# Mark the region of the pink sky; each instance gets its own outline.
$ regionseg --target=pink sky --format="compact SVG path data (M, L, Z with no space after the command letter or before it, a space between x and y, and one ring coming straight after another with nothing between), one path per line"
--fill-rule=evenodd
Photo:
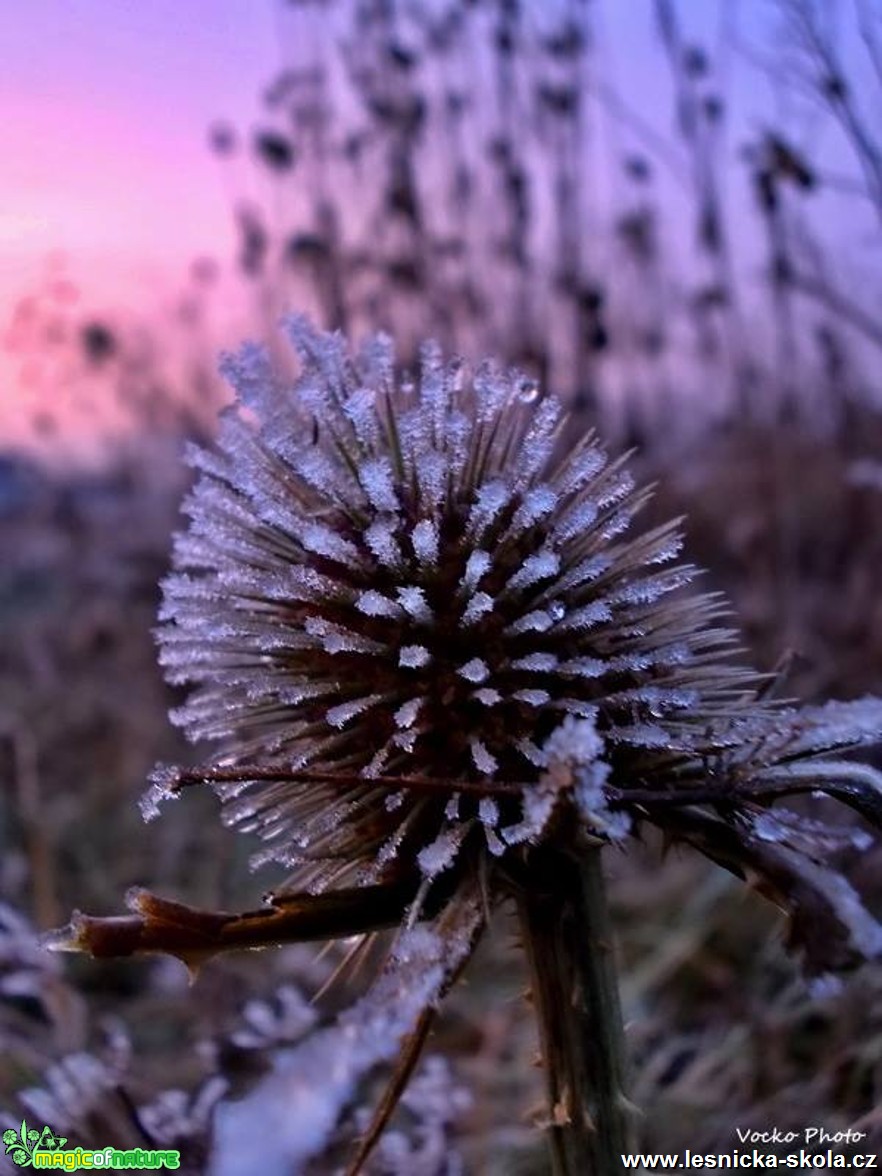
M230 190L207 145L206 128L219 117L240 127L254 124L261 89L280 64L290 10L279 0L11 0L0 4L0 42L4 49L0 91L0 344L20 299L46 289L48 273L69 276L83 293L81 306L135 316L150 313L185 282L191 260L202 255L229 260L234 240ZM649 0L595 0L605 77L661 138L670 138L672 111L669 77L661 58ZM738 37L769 49L772 7L767 0L679 0L678 10L689 37L717 53L737 13ZM737 110L729 147L734 158L741 138L767 123L776 101L766 80L729 46L726 53ZM19 439L39 393L21 384L21 360L0 349L0 442ZM841 220L853 238L854 205L828 215L828 225ZM77 409L72 408L63 429L77 431ZM815 145L817 129L806 121L802 135ZM563 0L534 0L543 14ZM739 168L740 200L751 199ZM878 273L875 253L865 263Z
M0 336L4 334L20 298L44 287L49 255L66 257L66 271L83 292L89 307L155 305L163 289L181 283L192 258L200 255L229 256L233 239L229 197L206 143L206 128L220 116L244 123L253 114L259 86L279 63L271 0L32 0L0 5L0 42L4 47L0 89ZM33 398L18 380L18 365L0 353L0 441L19 437Z
M26 4L0 5L0 41L4 46L4 68L0 78L0 156L4 164L0 194L0 242L5 296L12 271L48 248L167 261L188 246L196 253L230 243L229 210L214 161L204 148L208 123L222 115L241 119L251 112L259 85L277 63L278 49L273 36L271 0L148 0L31 0Z

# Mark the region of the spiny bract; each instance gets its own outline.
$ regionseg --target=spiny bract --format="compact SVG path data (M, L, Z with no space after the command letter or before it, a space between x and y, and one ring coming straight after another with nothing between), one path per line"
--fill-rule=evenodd
M217 452L192 451L199 478L187 505L191 528L176 541L175 572L164 585L160 656L171 680L199 686L175 717L191 737L225 740L221 765L257 763L351 775L350 782L240 780L219 785L229 820L268 839L270 857L300 866L296 880L318 889L349 875L370 876L399 854L409 854L429 876L449 866L465 842L479 839L494 856L543 832L571 761L583 765L580 794L587 823L600 835L624 831L628 817L606 810L602 784L624 758L639 778L639 760L693 725L696 709L707 724L750 697L750 672L720 662L732 643L729 632L713 626L722 610L716 598L678 594L693 570L674 563L681 541L674 522L633 538L625 535L648 495L590 436L568 448L562 406L522 377L485 364L469 377L461 361L444 362L435 346L424 347L418 383L396 377L391 343L374 336L354 361L339 336L319 334L298 318L287 324L303 365L293 386L278 377L263 349L250 345L223 363L240 400L222 421ZM389 787L399 775L451 782L446 792Z

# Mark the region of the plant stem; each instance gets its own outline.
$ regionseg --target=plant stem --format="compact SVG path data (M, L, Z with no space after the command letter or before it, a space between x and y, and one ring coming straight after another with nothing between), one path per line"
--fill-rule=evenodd
M562 850L541 850L531 855L523 887L518 896L521 927L532 976L532 992L537 1014L551 1107L549 1132L555 1176L618 1176L622 1169L621 1154L630 1150L629 1105L624 1094L625 1044L612 941L612 933L601 863L601 847L580 848L578 857Z

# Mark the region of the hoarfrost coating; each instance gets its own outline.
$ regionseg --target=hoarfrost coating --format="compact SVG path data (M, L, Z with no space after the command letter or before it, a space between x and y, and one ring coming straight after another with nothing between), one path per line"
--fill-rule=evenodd
M562 408L553 397L526 396L522 378L485 364L470 378L460 361L444 362L431 344L424 349L419 382L398 382L389 340L373 337L354 360L339 337L318 334L297 318L287 325L302 362L302 376L291 387L277 375L263 350L250 345L223 363L240 401L223 419L217 452L192 451L198 479L186 508L192 523L176 543L174 574L165 582L160 637L162 661L171 681L195 684L196 692L174 716L192 738L223 740L222 763L258 762L351 773L350 788L293 783L219 785L229 821L267 837L275 857L297 868L313 887L340 880L340 861L350 860L363 878L396 855L403 831L418 821L422 834L413 856L430 872L449 866L462 843L481 834L495 854L539 831L536 789L549 757L542 750L568 715L597 724L595 738L641 747L640 724L700 700L709 718L733 704L746 673L729 668L708 674L730 647L730 633L715 626L719 602L700 596L667 611L661 605L692 576L687 566L668 567L681 543L673 523L628 541L620 538L646 499L620 461L610 461L592 436L567 449ZM492 808L464 798L452 817L442 801L406 793L393 809L376 779L402 774L468 781L522 781L525 792Z

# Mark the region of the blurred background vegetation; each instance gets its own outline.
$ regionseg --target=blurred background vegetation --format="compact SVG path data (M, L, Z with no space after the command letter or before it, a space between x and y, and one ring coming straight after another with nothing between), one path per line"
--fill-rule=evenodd
M34 951L31 929L59 925L73 906L111 913L133 883L216 908L253 906L273 878L248 874L249 845L220 826L211 796L191 795L144 828L136 804L153 762L193 758L166 720L174 694L160 682L150 631L186 476L180 454L183 439L207 440L226 394L217 377L211 307L232 275L244 297L243 334L270 340L279 314L293 308L356 337L379 327L395 335L406 366L425 335L469 359L498 355L569 401L574 431L594 426L614 449L634 447L638 473L659 484L652 515L686 514L689 552L733 603L750 661L764 669L786 667L786 692L806 700L882 691L882 122L882 6L874 0L769 0L769 41L742 44L725 12L712 42L691 38L688 0L644 0L670 105L661 119L614 85L599 53L600 2L507 0L302 0L278 5L283 68L266 83L253 128L217 122L207 136L229 187L238 254L194 262L170 314L104 316L75 300L60 273L13 312L5 347L58 397L76 405L113 404L113 436L87 468L10 448L0 459L0 1107L33 1107L78 1143L181 1139L193 1171L204 1168L211 1100L222 1086L253 1075L286 1040L285 985L313 993L335 962L298 949L210 965L192 986L167 963L65 964ZM882 975L867 969L837 993L809 993L782 950L776 918L719 873L650 843L642 857L610 860L644 1147L732 1150L737 1127L858 1126L882 1142ZM429 1098L398 1126L414 1141L430 1119L440 1147L398 1169L380 1155L376 1171L465 1172L542 1172L534 1034L510 927L499 926L443 1017L432 1046L446 1058L444 1114ZM870 850L852 869L871 906L882 911L882 850ZM745 86L769 91L763 119L740 119L735 96ZM344 983L318 1004L324 1016L352 995ZM45 441L59 429L50 406L33 423Z

